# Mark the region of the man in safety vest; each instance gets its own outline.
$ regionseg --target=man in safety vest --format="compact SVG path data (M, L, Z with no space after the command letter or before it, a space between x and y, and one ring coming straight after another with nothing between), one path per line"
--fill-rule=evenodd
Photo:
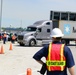
M11 39L12 43L15 43L16 37L13 33L12 37L12 41Z
M47 70L46 75L68 75L67 72L67 68L68 68L70 75L75 75L74 70L74 66L75 64L72 53L69 47L68 47L63 44L62 45L61 38L65 35L61 33L63 32L58 28L54 28L52 31L50 36L52 37L52 42L50 44L46 45L36 53L33 57L37 62L43 65L42 69L43 68L40 72L42 74L46 73L43 71ZM44 57L46 58L46 62L42 61L41 58Z

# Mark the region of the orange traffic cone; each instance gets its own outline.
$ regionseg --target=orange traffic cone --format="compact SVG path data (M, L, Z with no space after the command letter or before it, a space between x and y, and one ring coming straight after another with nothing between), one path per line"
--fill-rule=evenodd
M9 50L12 50L12 43L10 43L10 47Z
M2 44L0 54L4 54L4 49Z
M28 68L27 71L27 75L32 75L32 71L31 68Z

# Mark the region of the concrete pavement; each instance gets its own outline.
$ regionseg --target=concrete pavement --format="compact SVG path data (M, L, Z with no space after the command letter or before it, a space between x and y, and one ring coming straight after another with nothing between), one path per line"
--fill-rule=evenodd
M1 40L0 42L0 48L1 46L2 45L3 45L4 50L4 54L0 54L0 75L26 75L27 68L31 68L32 70L32 75L41 75L36 71L39 70L40 70L41 66L40 64L39 64L32 58L35 53L40 49L43 47L31 47L19 46L19 44L18 43L12 44L13 49L11 50L9 50L10 46L10 42L5 43L7 44L2 44L2 42ZM74 46L68 46L70 47L72 52L74 56L75 61L76 63L76 47ZM75 72L76 70L76 65L75 67ZM43 60L45 61L44 57Z

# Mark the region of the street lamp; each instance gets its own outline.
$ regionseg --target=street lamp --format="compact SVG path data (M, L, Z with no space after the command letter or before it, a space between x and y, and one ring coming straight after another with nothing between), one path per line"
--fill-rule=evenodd
M3 0L1 0L1 4L0 13L0 33L1 31L1 27L2 15L2 8Z

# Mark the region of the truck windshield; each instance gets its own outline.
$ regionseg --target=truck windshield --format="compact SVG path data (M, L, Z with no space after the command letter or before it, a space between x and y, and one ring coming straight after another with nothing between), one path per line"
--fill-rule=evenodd
M27 27L26 31L36 31L37 28L35 27Z

